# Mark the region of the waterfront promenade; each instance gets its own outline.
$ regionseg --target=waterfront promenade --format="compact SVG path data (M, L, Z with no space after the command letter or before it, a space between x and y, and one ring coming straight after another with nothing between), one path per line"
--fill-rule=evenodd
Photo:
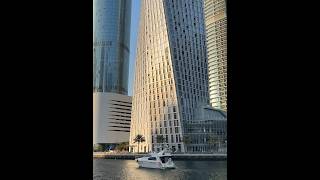
M183 154L172 154L173 158L173 160L227 160L227 154L220 154L222 153L216 154L190 154L187 153ZM93 154L93 158L115 159L129 159L133 160L140 157L147 155L148 154L144 154L126 153L112 153L98 152L94 152Z

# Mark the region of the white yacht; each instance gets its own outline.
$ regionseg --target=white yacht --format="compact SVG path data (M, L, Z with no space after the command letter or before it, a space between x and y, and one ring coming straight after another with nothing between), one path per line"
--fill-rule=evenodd
M158 153L153 152L148 155L144 157L138 158L136 159L137 163L138 161L139 167L150 168L160 169L175 168L175 165L172 160L172 157L171 153L166 150L168 149L164 149Z

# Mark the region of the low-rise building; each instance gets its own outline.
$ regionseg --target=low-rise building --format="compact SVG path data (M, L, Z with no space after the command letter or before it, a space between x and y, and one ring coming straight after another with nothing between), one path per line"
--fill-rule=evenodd
M188 153L227 153L227 116L226 112L207 106L201 108L196 112L199 112L198 116L196 120L192 120L187 122L184 128L186 132L183 140L186 147Z

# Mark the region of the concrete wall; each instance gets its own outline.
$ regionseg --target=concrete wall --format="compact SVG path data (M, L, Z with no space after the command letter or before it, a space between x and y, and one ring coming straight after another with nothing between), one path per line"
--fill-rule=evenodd
M100 143L112 143L129 142L129 136L131 116L131 102L132 100L130 96L123 95L114 93L108 93L98 92L93 94L93 144Z

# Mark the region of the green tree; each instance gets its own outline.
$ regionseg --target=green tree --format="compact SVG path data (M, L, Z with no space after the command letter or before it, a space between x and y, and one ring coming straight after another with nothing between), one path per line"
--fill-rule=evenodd
M129 147L129 142L123 142L121 143L116 146L116 150L121 151L128 151Z
M139 147L140 143L145 142L145 137L143 135L139 134L137 135L136 136L133 141L134 141L135 144L137 141L138 145L138 152L139 154L140 145Z
M216 147L216 144L219 143L217 138L215 136L211 135L208 137L207 143L209 144L209 149L210 147L211 151L213 151L212 148L213 150L212 145L215 147Z
M93 146L94 152L102 152L103 150L103 146L100 144L96 144Z
M182 141L185 145L185 149L187 152L187 145L191 144L191 137L188 135L184 135L182 139Z

